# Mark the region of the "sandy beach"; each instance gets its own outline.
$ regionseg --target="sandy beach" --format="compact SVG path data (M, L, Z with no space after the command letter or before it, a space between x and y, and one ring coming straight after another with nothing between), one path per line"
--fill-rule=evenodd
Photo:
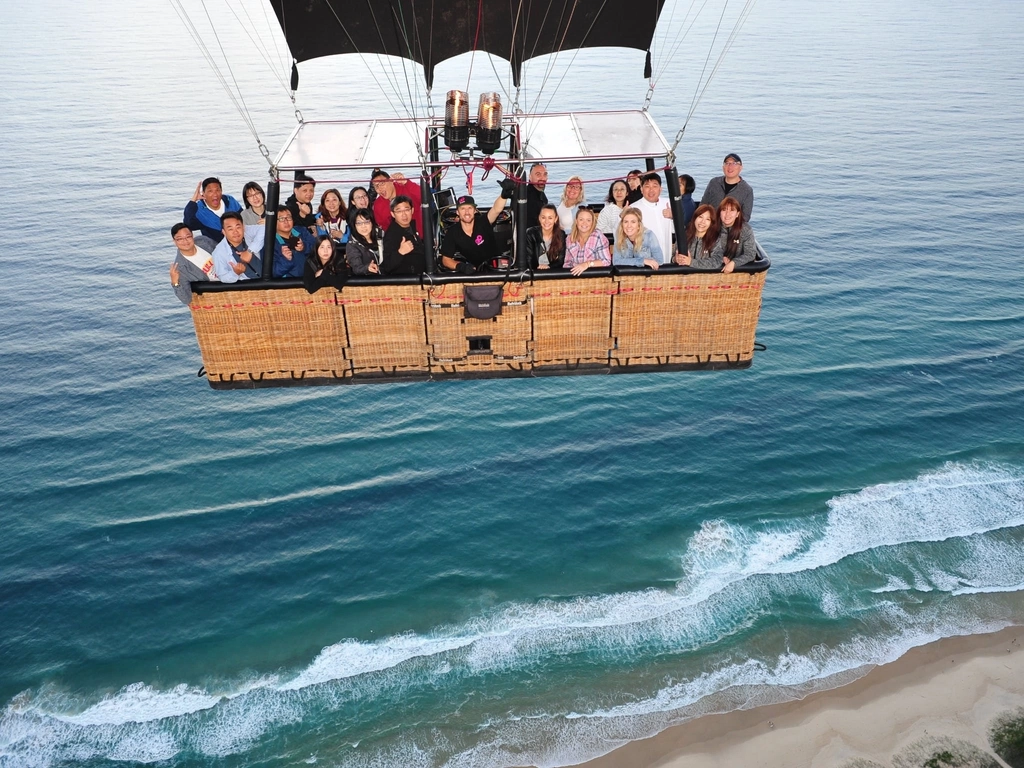
M666 730L652 738L631 743L601 758L583 764L589 768L738 768L823 768L827 766L892 766L894 756L904 756L923 744L955 739L990 753L988 730L996 717L1024 706L1024 627L1012 627L996 633L946 639L914 649L893 663L872 669L867 675L844 687L809 695L804 700L701 718Z

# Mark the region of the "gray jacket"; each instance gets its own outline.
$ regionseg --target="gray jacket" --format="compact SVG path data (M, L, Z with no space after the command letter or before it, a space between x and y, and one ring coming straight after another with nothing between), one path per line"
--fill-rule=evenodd
M346 246L345 253L349 266L353 274L363 276L374 274L369 272L369 266L371 261L376 261L377 253L358 240L355 236L351 236Z
M750 222L754 200L752 187L741 178L735 187L727 194L725 190L725 176L719 176L710 180L701 199L701 204L708 204L717 208L726 196L732 197L739 202L745 220Z
M724 244L724 239L720 236L710 252L705 250L702 239L697 237L692 238L688 245L688 252L692 258L690 266L699 269L710 269L721 270L723 266L722 255Z
M189 305L192 299L193 293L191 287L191 282L207 281L208 277L177 249L175 260L179 270L179 281L177 286L172 286L175 294L184 305ZM201 235L194 238L195 245L211 254L218 244L210 238Z
M757 256L757 250L755 237L750 224L744 223L737 239L736 250L732 258L735 266L741 266L749 263L755 260ZM730 234L729 230L723 230L720 239L721 250L724 256L728 247Z

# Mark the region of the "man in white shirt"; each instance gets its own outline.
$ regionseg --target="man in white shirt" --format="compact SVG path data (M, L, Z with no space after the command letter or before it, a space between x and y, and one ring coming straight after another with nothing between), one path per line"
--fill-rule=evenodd
M230 212L222 216L222 228L223 238L213 251L214 267L222 283L231 283L243 280L262 278L262 261L261 254L264 244L265 228L261 226L244 227L240 213Z
M674 229L669 200L661 198L662 183L660 175L655 172L648 172L641 177L641 189L643 197L631 204L642 213L644 228L655 235L661 248L663 263L669 263L672 258L672 237Z
M216 246L214 241L204 236L194 237L190 228L185 223L177 223L171 229L172 238L177 248L175 259L170 268L171 283L176 295L184 305L190 304L192 297L191 283L202 281L219 281L214 265L212 253Z

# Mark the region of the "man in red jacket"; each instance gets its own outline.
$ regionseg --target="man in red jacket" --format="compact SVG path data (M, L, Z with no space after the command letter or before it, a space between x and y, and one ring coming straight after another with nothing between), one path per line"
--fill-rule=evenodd
M421 235L425 231L422 218L421 197L419 185L405 178L400 172L392 176L380 169L375 169L371 177L371 182L377 194L373 207L374 218L378 226L386 231L393 220L391 208L391 202L399 195L407 196L413 203L413 219L416 223L416 230Z

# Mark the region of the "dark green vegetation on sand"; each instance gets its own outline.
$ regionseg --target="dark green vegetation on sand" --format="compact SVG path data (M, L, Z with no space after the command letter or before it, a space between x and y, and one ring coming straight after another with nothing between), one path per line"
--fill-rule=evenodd
M998 718L990 728L989 737L990 743L994 751L1012 768L1024 768L1024 707L1015 711L1006 713Z

